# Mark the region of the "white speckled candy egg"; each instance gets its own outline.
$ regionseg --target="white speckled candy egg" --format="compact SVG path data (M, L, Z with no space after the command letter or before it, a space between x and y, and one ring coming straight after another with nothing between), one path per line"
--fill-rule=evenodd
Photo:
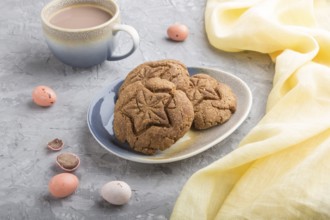
M40 106L47 107L53 105L56 101L57 97L54 91L49 87L41 85L42 86L38 86L35 88L34 89L32 93L32 96L34 103Z
M122 205L128 203L131 197L132 193L130 186L126 183L122 181L110 181L103 186L101 190L101 196L108 202L115 205Z

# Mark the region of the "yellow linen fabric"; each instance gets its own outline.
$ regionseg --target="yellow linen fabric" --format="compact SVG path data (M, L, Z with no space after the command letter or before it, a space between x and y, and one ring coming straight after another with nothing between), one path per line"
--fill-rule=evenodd
M171 220L238 219L249 219L253 220L264 219L310 219L314 220L330 219L330 59L330 1L291 0L208 0L205 13L205 25L209 41L216 48L231 52L249 50L269 54L275 63L275 72L272 89L269 95L266 114L241 142L237 149L205 168L195 173L187 182L178 198L171 216Z

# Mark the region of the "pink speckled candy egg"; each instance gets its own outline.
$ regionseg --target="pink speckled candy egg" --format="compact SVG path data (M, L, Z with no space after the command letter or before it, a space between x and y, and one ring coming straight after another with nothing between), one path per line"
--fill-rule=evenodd
M58 174L52 177L50 181L49 180L48 188L51 195L56 198L63 198L68 196L74 193L76 190L79 184L79 182L78 178L74 175L70 173L60 173L62 174Z
M47 107L53 105L56 101L57 97L54 91L50 88L42 85L40 86L35 87L32 93L32 96L34 103L40 106Z
M167 34L170 39L174 41L183 41L188 37L189 31L187 27L187 26L184 25L179 23L175 23L175 24L170 25L167 30Z

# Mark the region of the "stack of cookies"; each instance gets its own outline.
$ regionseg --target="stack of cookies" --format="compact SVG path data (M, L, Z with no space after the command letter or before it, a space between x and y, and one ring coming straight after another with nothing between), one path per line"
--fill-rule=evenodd
M127 142L134 151L149 155L153 155L159 151L163 151L171 146L187 132L191 128L200 130L205 129L222 124L230 119L231 115L236 111L236 97L229 86L220 82L208 75L201 73L190 76L186 66L181 62L174 60L161 60L159 61L147 62L138 66L128 74L118 93L118 98L115 106L114 121L114 131L117 139L121 142Z

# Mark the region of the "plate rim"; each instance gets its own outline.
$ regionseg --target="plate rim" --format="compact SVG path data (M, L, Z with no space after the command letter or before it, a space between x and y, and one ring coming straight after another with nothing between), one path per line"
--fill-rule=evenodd
M118 83L126 78L124 77L120 77L114 80L110 85L106 86L100 91L94 95L89 105L87 112L87 123L89 130L93 137L98 143L102 147L108 152L120 158L136 162L147 164L161 164L170 163L186 159L192 157L201 153L211 148L225 139L229 136L242 125L242 124L246 119L250 113L252 107L253 99L252 93L248 85L242 79L235 75L231 73L218 68L207 67L199 66L187 66L187 69L203 69L209 72L220 72L225 75L226 75L239 82L244 88L247 93L248 100L246 109L244 113L236 123L229 129L223 134L209 143L198 149L192 152L182 155L171 158L165 158L153 159L149 157L151 156L146 155L142 155L136 154L136 156L126 155L126 156L118 153L105 146L96 136L91 128L91 124L89 119L90 113L97 97L97 101L105 91L109 91L111 84Z

